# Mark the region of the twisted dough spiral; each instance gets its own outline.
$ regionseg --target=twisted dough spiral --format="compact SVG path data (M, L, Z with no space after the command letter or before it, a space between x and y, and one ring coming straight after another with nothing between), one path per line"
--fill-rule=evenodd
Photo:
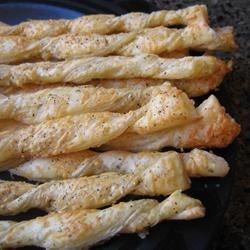
M4 221L0 221L0 246L4 248L13 247L18 247L30 245L43 247L49 249L85 249L91 247L99 242L110 238L119 233L137 233L142 232L151 227L164 220L180 220L178 219L188 220L203 217L205 210L200 201L187 196L177 191L161 202L155 200L147 199L120 203L104 210L82 209L71 210L58 213L52 213L46 216L40 217L27 221L20 222Z
M225 147L231 143L240 132L240 126L230 115L226 113L225 108L221 106L219 102L215 96L212 95L202 103L197 109L201 119L189 124L144 135L140 135L133 133L126 133L109 142L101 147L102 150L128 150L133 152L146 151L155 151L168 146L180 148L209 147L207 148L216 147L220 148Z
M167 100L164 94L152 99L152 108L147 109L147 104L138 110L128 113L124 115L106 112L87 114L53 120L34 125L4 134L0 140L1 166L4 166L6 161L20 157L43 157L79 151L102 144L101 150L118 149L116 150L139 151L158 150L165 146L184 147L190 148L195 147L223 147L229 144L240 133L240 126L228 115L215 97L211 96L206 100L195 110L190 102L190 108L186 111L187 116L182 117L182 112L179 116L185 119L175 120L168 109L164 110L163 115L158 114L152 115L160 110L155 104L163 103ZM182 125L175 126L176 121L181 121ZM166 123L167 119L171 124ZM167 129L163 129L169 126L171 126Z
M218 67L216 71L211 75L206 77L187 80L186 79L178 80L171 80L170 83L175 86L179 89L184 91L190 97L202 96L208 93L212 90L217 88L223 80L225 75L231 70L231 62L229 62L226 67ZM95 86L99 87L110 88L132 88L134 89L138 87L143 88L150 86L156 86L161 84L165 82L165 79L137 78L138 79L134 78L130 79L123 79L95 80L87 82L86 84ZM23 93L31 93L40 90L46 89L49 87L56 87L65 86L65 84L41 85L36 85L30 84L32 85L27 85L22 89L15 86L0 87L0 93L4 95L9 95Z
M30 157L56 155L61 153L74 152L86 149L91 147L100 145L118 136L122 133L140 117L138 112L134 111L126 114L122 114L106 112L96 113L88 113L76 116L69 116L54 120L49 121L35 125L32 125L3 134L0 138L0 152L1 150L0 158L1 166L5 167L5 161L22 157Z
M186 79L192 79L211 76L220 69L227 72L230 67L224 62L212 56L190 57L186 57L178 59L169 59L161 58L155 55L149 55L145 54L132 57L115 56L103 57L95 57L59 62L49 62L27 63L16 65L0 65L0 86L16 86L21 87L30 84L39 84L70 83L81 84L86 83L91 80L100 79L117 79L140 78L169 79L173 80Z
M181 159L175 156L176 152L172 152L168 157L163 157L157 161L148 168L142 168L132 174L106 173L94 176L77 178L60 181L53 181L42 184L38 186L34 186L26 187L26 183L22 183L25 188L22 188L23 192L15 190L8 182L0 181L0 189L8 198L0 204L0 214L4 215L15 214L29 210L31 208L39 208L50 211L57 211L69 208L97 208L109 205L113 203L122 197L130 193L151 196L168 195L179 189L184 190L190 187L190 183ZM20 182L16 183L22 187ZM14 187L16 182L12 182Z
M149 14L143 13L131 13L120 16L108 15L88 15L72 20L67 20L63 19L59 20L33 20L21 23L15 26L3 25L0 26L0 35L18 35L25 36L31 39L37 39L50 36L56 36L67 33L80 34L88 34L92 33L109 34L121 32L127 32L135 30L140 30L146 28L161 26L182 25L193 25L206 27L208 22L207 9L205 5L197 5L175 11L173 10L164 10L153 12Z
M123 113L140 108L142 106L147 104L147 113L156 113L158 108L159 115L153 121L159 124L164 115L165 122L168 120L167 127L181 124L190 118L194 109L193 103L188 98L186 94L176 88L171 86L171 84L166 82L162 85L136 89L130 88L118 88L116 89L90 86L82 86L72 87L68 86L44 89L29 93L21 93L16 95L4 96L0 96L1 109L0 112L0 119L12 119L27 124L34 124L44 122L48 120L69 116L78 115L85 113L93 113L106 111ZM140 126L140 133L143 126L142 121L133 125L134 131L138 130L136 127ZM149 114L145 118L148 124ZM155 129L160 129L155 126Z
M132 153L124 151L111 151L100 153L88 150L69 154L65 154L46 158L38 158L27 161L20 165L18 163L11 166L16 168L9 169L10 173L35 181L44 182L52 180L56 180L72 178L95 175L107 172L127 173L136 173L144 169L148 169L157 162L160 158L169 159L165 161L167 166L174 164L179 158L182 162L185 170L188 176L193 177L208 176L223 177L228 173L229 169L228 163L223 158L209 152L197 149L193 149L190 153L178 153L170 151L166 152L148 152Z
M38 40L32 40L22 37L16 36L0 37L0 55L1 53L0 63L13 63L34 60L48 60L55 59L59 60L98 56L118 55L125 56L131 56L143 54L155 54L159 55L179 50L191 49L212 50L231 50L236 47L233 36L232 28L228 27L222 28L215 31L208 27L187 27L184 29L170 29L162 27L144 30L139 32L123 33L111 35L102 35L94 34L81 36L71 35L64 35L56 37L49 37Z

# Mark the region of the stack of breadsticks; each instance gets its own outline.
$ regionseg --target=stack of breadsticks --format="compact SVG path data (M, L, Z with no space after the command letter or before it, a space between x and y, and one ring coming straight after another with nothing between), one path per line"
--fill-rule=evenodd
M9 171L12 175L25 177L27 182L0 180L0 215L13 215L36 208L47 211L48 215L22 222L0 221L0 248L18 247L32 245L52 249L84 249L122 233L140 233L164 220L188 220L203 217L205 210L201 202L182 193L191 186L190 177L224 177L230 168L223 158L198 148L222 148L230 144L240 132L240 127L213 94L197 106L191 98L206 94L218 87L227 73L231 71L232 62L226 62L212 55L214 51L232 51L236 46L231 26L213 29L209 26L206 6L197 5L176 11L164 10L149 13L130 13L122 16L106 15L93 15L80 17L74 20L58 20L28 21L12 26L0 24L0 171ZM168 196L162 202L147 198L118 203L121 198L130 194L145 196ZM191 150L179 153L172 150L160 152L165 147ZM201 56L190 56L190 50L200 51ZM27 180L36 181L37 184L30 184ZM180 24L185 28L172 28Z

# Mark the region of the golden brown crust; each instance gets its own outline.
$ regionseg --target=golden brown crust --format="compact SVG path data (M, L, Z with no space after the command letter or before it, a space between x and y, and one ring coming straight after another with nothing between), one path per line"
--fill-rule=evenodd
M59 119L53 120L19 129L16 131L7 133L1 136L0 139L1 162L20 157L32 157L54 155L62 153L76 152L85 149L102 144L118 136L122 133L142 115L141 111L139 110L134 112L130 112L126 114L122 114L106 112L98 113L87 113L82 115L70 117L70 116Z
M17 223L10 221L0 221L0 247L4 248L11 247L18 247L30 245L44 247L48 249L85 249L113 236L119 233L128 233L141 232L163 220L180 219L188 220L203 217L205 210L200 201L189 197L177 191L160 203L155 200L151 200L147 199L120 203L104 210L89 210L79 209L57 213L52 213L48 215L31 220Z
M86 113L92 113L108 111L123 113L140 108L142 106L147 104L147 114L131 127L132 131L138 131L143 134L143 129L159 130L159 126L168 127L181 124L189 121L195 117L195 111L193 103L184 93L176 88L171 86L171 84L167 82L161 85L144 88L116 88L118 89L88 86L70 87L63 87L49 88L29 93L22 93L15 95L6 96L0 95L1 108L0 113L0 119L12 119L27 124L34 124L66 116L71 116ZM158 124L151 129L149 125Z
M231 143L240 132L241 127L225 110L213 95L196 108L193 101L188 98L203 95L218 87L227 73L231 70L232 62L225 62L214 56L214 50L230 51L236 48L232 27L213 29L209 27L206 5L198 5L175 11L163 10L150 13L130 13L119 16L102 14L83 16L73 20L32 20L12 26L0 22L0 170L45 183L39 184L0 180L0 215L14 215L36 207L52 213L24 222L0 221L0 248L11 248L31 245L51 249L86 249L120 233L141 233L163 220L187 220L204 217L205 210L201 202L182 194L181 191L190 188L190 177L215 176L223 177L230 171L227 162L222 158L196 148L225 147ZM161 202L149 199L139 200L112 205L127 194L148 196L171 195ZM195 148L190 153L164 152L152 152L166 147L185 148ZM202 56L190 56L193 50L203 52ZM75 84L91 84L87 86L74 87ZM182 25L184 28L175 28L171 25ZM98 208L114 205L102 210ZM118 150L104 152L111 149Z
M232 70L229 62L227 67L221 66L217 68L216 72L209 76L202 78L193 79L189 80L184 79L182 80L171 80L170 83L186 93L190 97L195 97L204 95L215 89L219 87L224 78L227 73ZM125 79L93 80L86 83L87 84L99 87L110 88L143 88L151 86L156 86L161 84L166 81L162 79L138 78L133 78L131 79ZM0 87L0 93L7 96L15 94L20 94L33 93L37 91L49 88L63 87L67 84L38 85L31 84L27 85L21 89L15 86L4 87ZM170 57L175 58L175 55L171 54ZM71 86L68 83L67 86ZM165 57L166 55L162 56Z
M188 176L193 177L208 176L223 177L228 173L229 169L228 163L223 158L202 150L195 149L188 153L173 153L172 151L166 152L148 152L132 153L124 151L110 151L102 153L97 153L93 151L85 151L69 154L65 154L47 158L39 158L28 161L20 165L16 164L16 168L10 169L10 173L24 177L30 180L42 182L64 179L95 175L107 172L128 173L132 173L134 174L143 169L151 168L160 159L165 158L162 167L168 168L170 166L174 166L179 159L181 159L185 170Z
M18 36L14 36L0 37L0 42L2 46L0 46L0 51L2 55L0 63L18 63L27 61L38 60L46 60L55 59L59 60L66 59L72 59L86 57L100 56L104 56L112 54L116 54L115 52L130 42L135 39L136 33L123 33L115 35L104 35L106 36L95 34L82 36L66 35L51 38L47 37L40 40L30 40L23 37Z
M171 59L161 58L155 55L139 55L134 57L111 56L109 57L96 57L60 62L50 62L28 63L13 66L9 65L0 65L0 86L16 86L21 87L31 83L36 84L72 83L79 84L88 83L88 81L98 79L117 79L140 78L169 79L173 80L186 79L192 79L210 76L218 70L220 67L227 68L227 65L222 61L212 56L190 57L186 57L178 59Z
M145 105L146 113L131 126L130 126L126 132L132 132L140 134L145 134L150 133L164 129L173 127L181 125L192 122L192 121L200 118L194 106L194 102L188 98L186 94L174 87L169 88L167 92L159 94L153 98Z
M234 119L225 112L225 108L221 106L215 96L211 96L198 107L198 112L202 118L202 119L189 124L170 129L157 132L143 136L131 133L125 133L102 147L103 150L112 149L121 150L136 151L134 152L143 151L158 150L164 147L170 146L178 148L187 148L202 147L213 148L211 147L220 148L225 147L233 141L240 132L240 125L236 123Z
M71 35L64 35L56 37L49 37L38 40L32 40L17 36L0 37L0 55L1 53L0 63L12 63L21 62L39 59L48 60L54 59L58 60L69 59L73 59L86 57L116 55L127 56L131 56L143 54L155 54L159 55L166 52L172 52L178 50L192 49L209 50L223 50L230 51L236 47L231 26L227 27L221 28L216 31L208 27L187 27L183 29L170 29L163 27L158 27L153 29L147 29L139 32L123 33L111 35L102 35L94 34L81 36Z
M199 78L191 80L175 80L171 81L171 85L172 84L183 91L187 93L188 96L193 97L201 96L207 94L212 90L216 90L219 87L223 80L226 74L228 74L232 69L232 63L230 60L227 64L227 66L223 65L223 66L217 68L217 71L213 74L207 77Z
M189 49L185 49L183 50L178 50L170 52L164 52L158 55L161 57L166 58L180 58L191 55L189 53Z
M228 62L227 65L223 64L218 65L217 70L213 74L206 77L197 78L188 80L187 79L177 80L169 80L170 83L186 93L190 97L195 97L204 95L208 93L212 90L214 90L219 87L224 78L226 74L230 72L232 67L231 62ZM95 80L88 83L97 86L102 86L106 88L117 88L132 87L136 88L137 87L141 88L142 87L153 86L161 84L165 81L164 80L158 79L130 79L124 80Z
M98 33L103 34L108 34L122 32L127 32L135 30L140 30L146 28L151 28L159 26L184 25L207 26L208 20L207 9L205 5L197 5L178 10L164 10L153 12L149 14L143 13L129 13L121 16L107 15L86 15L73 20L67 20L63 19L55 20L33 20L21 23L15 26L3 25L0 26L0 35L21 35L33 39L37 39L50 36L56 36L67 33L80 34Z
M95 87L87 85L85 86L77 86L73 87L67 86L51 88L48 88L34 92L22 93L14 95L0 97L1 105L0 115L2 119L12 118L18 121L28 124L34 124L53 119L59 118L70 115L77 115L85 113L92 113L108 111L123 113L139 108L144 105L155 95L166 92L172 88L171 85L167 83L161 86L150 87L146 89L140 89L134 90L130 88L114 89L109 89L101 87Z
M9 182L0 182L0 189L1 193L5 192L8 198L0 204L0 214L5 215L15 214L29 210L31 208L38 208L49 211L57 211L74 208L97 208L109 205L115 202L122 197L130 193L149 196L169 195L177 190L187 190L190 186L190 181L185 171L184 166L180 158L175 157L176 152L172 152L167 159L163 157L147 168L138 169L135 173L126 174L112 173L112 172L94 176L77 178L60 181L52 181L36 186L31 186L26 189L26 183L23 183L24 187L22 192L10 186ZM14 186L18 184L21 186L22 183L17 183L13 182Z
M61 181L53 181L36 186L31 184L27 187L28 183L14 182L12 187L9 182L0 182L0 189L3 194L5 190L8 198L8 199L2 202L0 206L0 214L5 215L12 215L27 211L32 208L38 208L49 211L59 211L67 209L88 208L100 208L114 203L122 197L134 191L140 181L139 177L131 174L125 175L114 173L107 173L95 176L78 178ZM15 185L19 185L22 190L16 190ZM177 189L182 186L180 184Z
M186 94L167 83L167 92L160 94L153 98L145 105L141 108L130 113L124 115L116 113L103 112L95 113L87 113L79 115L68 113L66 117L49 121L45 121L39 124L18 129L12 133L8 131L1 135L1 145L0 149L2 153L1 162L20 157L29 157L54 155L62 153L76 152L81 150L100 145L110 140L124 132L125 130L135 132L139 134L144 134L179 125L192 122L195 119L199 118L198 114L195 109L193 101L188 98ZM38 107L42 109L37 112L32 109L30 118L31 122L38 114L38 118L45 117L51 115L48 109L39 104ZM24 101L14 98L18 105ZM73 97L72 101L74 105L76 101ZM21 114L25 114L25 110L21 110ZM117 128L111 128L114 124ZM10 111L9 106L5 109ZM27 102L28 106L28 111L30 103ZM94 108L96 103L92 103ZM74 108L70 103L70 108ZM35 98L35 102L39 101ZM60 111L56 111L61 115Z
M1 119L0 126L0 136L1 136L5 133L10 131L14 131L20 128L24 128L26 125L24 124L11 119ZM1 110L0 112L1 114Z

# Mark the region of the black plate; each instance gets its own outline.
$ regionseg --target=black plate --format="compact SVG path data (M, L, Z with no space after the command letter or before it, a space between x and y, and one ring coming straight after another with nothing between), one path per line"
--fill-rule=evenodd
M165 249L200 250L207 249L219 228L230 196L234 172L234 159L236 147L235 143L226 149L216 151L216 153L225 157L232 167L228 176L222 179L216 178L208 178L194 179L192 182L192 189L186 193L194 197L198 198L203 202L207 209L205 218L193 221L185 222L180 221L168 222L163 222L151 229L149 234L146 239L142 240L136 235L123 235L115 237L106 243L94 248L97 249L107 250L128 249L147 250L158 249L156 250ZM155 10L152 5L144 1L133 1L126 0L106 1L91 0L77 1L64 1L55 0L51 1L36 1L35 3L31 1L0 1L0 21L13 24L30 19L66 18L70 19L75 18L83 14L98 13L106 13L123 14L130 11L143 11L148 12ZM31 210L30 212L16 216L8 217L0 217L1 220L5 219L20 220L34 218L35 216L45 214L37 210ZM230 98L225 95L224 92L219 92L218 96L229 112L230 114ZM0 178L10 179L9 173L0 173ZM24 249L36 249L30 247Z

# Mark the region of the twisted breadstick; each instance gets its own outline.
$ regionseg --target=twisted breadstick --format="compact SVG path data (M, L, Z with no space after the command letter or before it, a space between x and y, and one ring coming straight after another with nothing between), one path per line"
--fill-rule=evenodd
M151 152L131 153L124 151L110 151L102 153L97 153L93 151L85 151L74 153L61 155L48 158L39 158L28 161L20 165L17 162L17 165L13 164L12 167L16 166L18 167L8 170L13 174L24 177L30 180L42 182L53 180L73 178L100 174L106 172L131 173L136 173L141 170L149 168L162 158L166 159L166 167L170 166L180 159L183 163L185 171L189 177L211 176L222 177L226 175L229 170L228 163L223 158L208 152L197 149L195 149L188 153L164 152Z
M87 85L74 87L68 86L49 88L28 93L22 93L8 96L0 96L1 109L0 112L0 119L13 119L28 124L32 124L39 123L44 121L58 118L69 115L78 115L84 113L90 113L107 111L124 113L138 108L146 104L154 96L160 93L169 92L174 87L171 87L170 83L166 83L161 86L156 86L145 88L141 88L135 90L131 88L109 89L101 87L95 87Z
M219 148L224 147L230 144L240 132L240 127L230 115L226 113L224 108L219 103L215 96L211 95L208 99L203 102L197 109L198 113L203 118L192 123L174 128L161 131L145 135L140 135L133 133L125 133L122 135L102 146L103 151L112 149L134 151L134 152L143 151L158 150L165 147L170 146L178 148L208 147L217 147Z
M190 48L195 49L218 50L231 50L236 47L231 26L222 28L215 31L208 27L187 27L184 29L170 29L163 27L158 27L153 29L147 29L139 32L123 33L112 35L102 35L94 34L82 36L70 35L64 35L57 37L48 37L37 41L18 36L0 37L0 55L1 53L0 63L10 63L38 59L50 60L51 59L73 59L82 57L116 55L130 56L139 55L144 53L151 54L161 54L165 52L170 52L178 50L182 50Z
M109 140L118 136L122 133L138 119L139 119L143 112L139 110L139 111L130 112L126 114L122 114L106 112L98 113L88 113L71 117L70 116L38 124L25 127L12 132L6 133L0 137L0 161L2 166L4 166L5 161L22 157L46 156L51 155L56 155L62 153L76 152L82 150L95 146L101 145Z
M74 83L79 84L85 83L91 80L98 79L124 79L140 77L159 79L190 79L210 76L217 71L218 68L222 68L226 70L228 67L224 62L214 57L209 56L193 57L186 57L178 59L170 59L160 58L154 55L140 55L133 57L112 56L110 57L96 57L60 62L50 62L28 63L17 65L0 65L0 86L16 86L20 87L30 84Z
M114 173L108 173L95 176L78 178L61 181L52 181L38 186L32 185L28 188L24 182L24 187L17 191L10 184L10 182L0 182L0 190L6 193L7 198L0 205L0 214L4 215L11 214L15 214L29 210L31 208L38 208L50 211L57 211L69 208L99 208L113 203L122 197L129 193L152 196L164 195L168 195L179 189L184 190L190 187L190 183L183 166L181 159L175 156L176 152L172 152L168 157L159 159L147 169L143 168L136 171L136 175L130 174L121 175ZM21 182L16 184L21 186ZM14 181L14 186L16 185Z
M5 215L15 214L29 210L31 208L38 208L49 211L57 211L69 208L97 208L109 205L115 202L135 189L141 179L134 175L122 175L114 173L108 173L96 176L85 177L62 181L54 181L35 186L37 185L31 185L28 189L25 183L18 182L22 192L19 189L17 193L15 189L11 188L10 182L1 181L0 183L1 189L6 191L7 201L0 203L0 214ZM11 182L15 185L15 182Z
M200 78L188 80L184 79L180 80L171 80L170 83L180 89L187 93L188 97L194 97L204 95L210 91L217 88L221 83L224 77L227 73L231 71L232 67L232 62L228 62L227 67L218 67L216 71L211 76ZM140 87L154 86L162 84L165 81L161 79L131 79L115 80L109 79L111 80L94 80L87 83L96 86L102 86L106 88L117 88Z
M97 113L87 113L75 116L68 116L58 119L43 122L36 125L21 128L13 132L7 132L0 137L0 151L2 155L0 162L19 157L27 157L47 155L55 155L61 153L65 153L74 152L105 143L124 132L126 129L130 132L135 132L140 134L144 134L179 125L187 123L199 118L193 102L181 91L168 85L170 87L168 92L160 94L150 100L146 105L139 109L123 115L121 114L105 112ZM48 116L47 110L44 110L44 117ZM37 112L38 116L43 112Z
M200 201L187 196L177 191L160 203L155 200L147 199L120 203L104 210L91 210L81 209L66 211L58 213L52 213L46 216L40 217L27 221L20 222L4 221L0 221L0 247L4 248L25 246L30 245L43 247L47 249L85 249L113 236L119 233L139 233L151 227L164 220L178 220L180 219L187 220L204 217L204 208Z
M231 69L231 62L229 62L226 67L218 67L216 71L211 76L200 78L188 80L184 79L180 80L170 80L171 84L182 90L187 93L188 97L194 97L204 95L208 93L212 90L217 88L221 83L224 77ZM166 81L162 79L157 79L143 78L141 79L133 79L111 80L113 79L107 80L95 80L85 83L92 85L100 87L111 88L136 88L134 87L144 88L150 86L156 86L161 84ZM33 93L36 91L45 89L50 88L64 86L64 84L44 85L34 85L30 84L32 85L27 85L21 89L15 86L0 87L0 91L3 95L7 95L24 93Z
M206 5L196 5L187 8L174 11L175 10L164 10L153 12L149 14L143 13L131 13L120 16L108 15L93 15L83 16L73 20L67 20L63 19L59 20L35 20L24 22L14 26L4 25L0 25L0 35L20 35L25 36L31 39L37 39L50 36L56 36L67 33L80 34L98 33L103 34L108 34L122 32L128 32L134 30L140 30L146 28L161 26L182 25L186 25L207 26L208 18Z
M0 102L1 106L0 115L0 119L13 119L28 124L33 124L70 115L78 115L84 113L90 113L107 111L124 113L142 106L146 104L154 97L154 99L148 105L148 109L147 113L161 113L153 118L159 122L164 115L164 121L168 123L167 127L182 123L189 119L194 111L193 104L184 93L172 86L167 82L159 86L135 89L131 88L109 89L101 87L84 86L74 87L64 87L50 88L31 93L12 95L8 97L4 96L0 96ZM143 127L142 120L133 126L135 132L138 126ZM161 93L162 98L156 96ZM145 118L147 123L147 114Z
M142 53L149 53L160 54L166 52L172 52L180 50L184 51L188 49L209 50L209 51L218 50L229 51L236 48L237 46L234 40L233 27L228 27L218 28L215 30L209 27L191 27L193 26L182 29L172 29L161 27L156 28L152 29L147 29L141 32L133 42L129 43L126 47L122 48L119 54L124 55L134 55Z

